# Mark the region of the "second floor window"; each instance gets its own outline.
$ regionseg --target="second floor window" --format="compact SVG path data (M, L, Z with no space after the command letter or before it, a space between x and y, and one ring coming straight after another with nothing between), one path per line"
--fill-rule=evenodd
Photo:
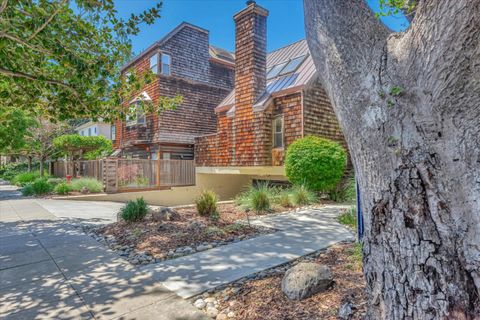
M150 62L150 67L151 71L155 74L158 74L158 62L159 58L158 53L157 53L152 56L151 55Z
M171 73L171 56L167 54L163 54L162 52L161 59L162 64L161 69L161 73L164 75L170 75Z
M116 126L114 123L111 127L111 140L116 140Z
M130 105L130 107L129 111L126 117L126 122L127 126L130 126L138 124L145 124L146 121L145 114L141 105L139 102L135 102Z
M278 116L274 118L272 127L273 131L273 147L276 148L280 148L284 147L284 125L283 116Z

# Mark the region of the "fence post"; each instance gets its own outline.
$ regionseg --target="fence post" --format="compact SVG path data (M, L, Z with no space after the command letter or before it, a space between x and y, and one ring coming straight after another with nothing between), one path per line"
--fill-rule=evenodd
M160 151L158 151L157 154L157 169L156 176L157 182L157 186L159 189L161 185L160 178L161 164L160 155Z

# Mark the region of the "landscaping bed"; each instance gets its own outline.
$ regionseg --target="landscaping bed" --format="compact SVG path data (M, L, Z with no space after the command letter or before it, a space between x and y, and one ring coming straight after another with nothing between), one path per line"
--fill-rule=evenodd
M360 244L344 243L335 245L329 248L287 264L261 272L239 280L227 286L193 299L193 304L207 313L207 315L215 319L227 319L231 318L240 319L302 319L306 320L315 319L339 319L339 310L342 305L343 313L350 307L352 311L345 319L361 319L365 316L366 308L365 282L362 274ZM315 262L329 267L333 276L334 284L330 289L302 300L289 300L281 288L282 279L286 271L300 262Z
M237 209L233 203L218 203L219 219L215 220L208 217L199 216L195 207L187 207L175 209L176 214L174 219L157 221L149 213L143 220L135 222L126 222L122 220L102 227L84 226L84 230L95 238L109 247L134 264L146 264L171 259L235 242L241 241L261 235L270 233L276 230L249 225L245 222L246 216L244 211Z

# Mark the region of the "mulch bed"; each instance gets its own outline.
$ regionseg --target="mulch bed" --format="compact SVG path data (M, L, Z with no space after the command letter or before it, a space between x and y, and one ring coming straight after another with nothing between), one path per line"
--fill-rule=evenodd
M126 245L135 249L133 250L146 252L155 258L164 259L168 252L177 248L187 246L192 246L219 241L229 240L240 237L247 237L262 233L266 233L266 231L252 226L237 224L236 221L246 219L246 214L241 209L236 208L234 204L227 203L225 204L219 204L220 219L216 221L198 215L194 207L181 208L176 210L180 216L179 220L158 222L153 220L148 217L142 222L127 223L122 221L108 225L97 230L96 233L105 236L113 236L119 245Z
M332 247L313 261L328 265L331 269L335 284L330 290L300 301L293 301L288 299L281 290L281 281L284 274L279 274L258 280L251 280L244 283L233 297L226 301L220 301L219 310L227 308L235 313L235 319L269 319L273 320L292 319L300 319L311 320L315 319L330 320L337 319L338 310L342 303L348 300L356 307L352 319L363 319L366 309L365 283L360 263L352 256L355 244L340 244Z

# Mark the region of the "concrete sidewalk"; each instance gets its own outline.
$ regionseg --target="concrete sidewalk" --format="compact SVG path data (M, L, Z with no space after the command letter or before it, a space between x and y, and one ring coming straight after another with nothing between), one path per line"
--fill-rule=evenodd
M175 292L181 297L188 298L223 284L226 284L260 271L277 266L324 248L341 241L354 240L352 233L337 222L336 218L341 210L349 206L336 206L330 205L319 209L307 210L294 213L261 217L252 221L253 224L276 228L280 231L267 235L213 249L161 263L142 267L142 271L151 272L157 280L161 280L165 287Z
M153 277L152 272L139 270L104 247L90 237L71 226L70 220L61 220L59 216L75 217L86 221L96 212L101 221L112 220L115 206L103 203L103 207L90 203L90 209L75 202L67 203L52 203L47 200L16 200L0 201L0 318L5 319L177 319L205 319L204 314L169 290Z

